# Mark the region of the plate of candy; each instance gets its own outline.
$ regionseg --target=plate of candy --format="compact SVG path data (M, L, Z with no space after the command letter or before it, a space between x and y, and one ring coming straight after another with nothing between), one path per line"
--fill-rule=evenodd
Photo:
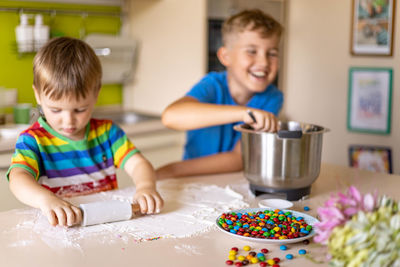
M264 208L247 208L224 213L219 216L216 221L217 227L225 233L244 240L263 243L280 244L296 243L310 238L316 234L314 227L315 224L319 222L316 218L304 213L292 210L281 210L277 209L273 210Z

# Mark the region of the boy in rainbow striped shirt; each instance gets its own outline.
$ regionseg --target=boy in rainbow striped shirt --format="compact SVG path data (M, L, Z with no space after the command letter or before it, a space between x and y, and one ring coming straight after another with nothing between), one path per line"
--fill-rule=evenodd
M142 213L158 213L163 205L163 200L156 190L155 173L153 167L142 155L121 129L111 121L91 118L101 85L102 72L100 63L92 48L81 40L65 37L51 39L35 56L33 69L34 75L33 87L36 100L41 107L43 115L32 125L19 135L11 164L7 174L11 191L22 202L30 206L40 209L52 225L71 226L80 224L82 220L82 211L62 198L67 197L88 194L117 188L116 168L123 168L132 178L136 186L134 200L138 202Z

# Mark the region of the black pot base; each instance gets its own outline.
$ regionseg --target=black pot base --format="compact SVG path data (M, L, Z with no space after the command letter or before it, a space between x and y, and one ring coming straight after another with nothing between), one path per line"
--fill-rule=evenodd
M275 196L279 198L285 199L290 201L294 201L302 199L306 199L310 193L311 189L311 186L306 187L302 188L292 189L278 189L270 188L263 186L256 185L250 184L250 189L255 196L258 196L264 194L270 194Z

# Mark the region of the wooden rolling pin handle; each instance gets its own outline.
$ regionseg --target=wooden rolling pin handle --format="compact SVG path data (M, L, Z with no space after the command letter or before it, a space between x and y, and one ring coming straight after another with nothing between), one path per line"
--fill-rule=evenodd
M135 215L140 213L140 205L137 203L135 202L131 204L132 213L132 217L136 216Z

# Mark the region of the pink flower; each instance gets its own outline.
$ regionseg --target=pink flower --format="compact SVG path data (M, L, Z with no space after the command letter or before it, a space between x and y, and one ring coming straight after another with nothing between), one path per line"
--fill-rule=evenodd
M326 244L330 235L335 227L345 224L349 219L360 211L370 211L374 210L377 204L377 193L373 194L367 194L363 196L357 188L351 185L348 190L347 194L339 193L335 196L333 195L324 203L324 207L318 208L318 212L321 222L315 224L317 234L314 240L316 242Z

